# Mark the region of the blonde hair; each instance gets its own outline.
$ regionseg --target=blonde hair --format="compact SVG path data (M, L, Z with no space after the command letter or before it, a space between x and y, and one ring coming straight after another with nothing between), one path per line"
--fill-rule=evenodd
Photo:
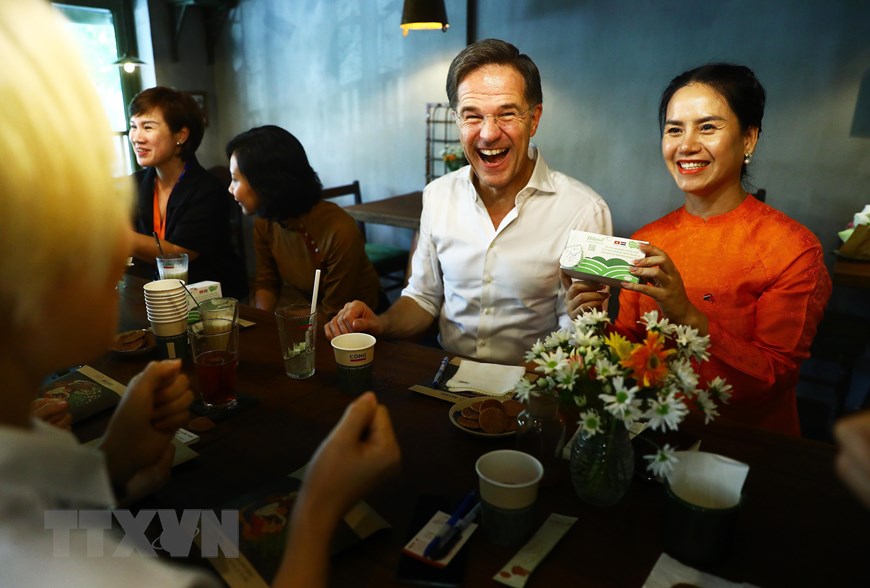
M0 313L15 324L26 324L41 308L46 292L62 278L73 274L89 280L107 279L112 253L129 223L133 188L129 178L112 178L115 155L106 114L80 60L78 51L69 37L64 19L42 0L18 0L14 2L0 2L0 54L5 59L0 74L0 242Z

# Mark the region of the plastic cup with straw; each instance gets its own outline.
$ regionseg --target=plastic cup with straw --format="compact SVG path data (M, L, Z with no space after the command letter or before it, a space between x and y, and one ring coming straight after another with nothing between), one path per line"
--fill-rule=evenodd
M163 251L160 239L156 231L152 232L160 254L156 259L158 272L161 279L169 279L176 278L181 279L187 282L188 278L188 270L189 258L187 253L171 253L168 255Z
M303 379L315 374L315 349L317 321L317 300L321 270L317 269L315 273L312 299L310 305L302 304L293 304L281 307L275 311L278 328L282 355L287 376L294 379Z

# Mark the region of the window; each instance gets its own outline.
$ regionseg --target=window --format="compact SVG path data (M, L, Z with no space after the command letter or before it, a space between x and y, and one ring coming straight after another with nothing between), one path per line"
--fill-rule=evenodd
M53 3L56 9L67 18L72 35L82 54L90 77L105 108L111 127L115 134L116 146L119 156L120 168L114 171L117 176L134 172L135 165L128 139L128 125L125 107L141 87L138 71L128 73L113 64L119 57L135 46L132 25L132 14L129 3L123 0L66 0Z

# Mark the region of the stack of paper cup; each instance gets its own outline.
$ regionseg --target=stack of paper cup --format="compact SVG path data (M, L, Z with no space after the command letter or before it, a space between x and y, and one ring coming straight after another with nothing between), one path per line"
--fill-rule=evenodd
M183 283L176 279L155 280L144 285L144 296L147 315L157 342L158 350L161 356L168 359L182 358L186 355L187 342L188 307L187 296Z

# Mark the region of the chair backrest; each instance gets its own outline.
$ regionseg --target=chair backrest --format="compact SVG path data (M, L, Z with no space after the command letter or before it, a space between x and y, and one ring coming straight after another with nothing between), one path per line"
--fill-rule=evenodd
M359 204L362 202L360 185L357 179L351 183L344 185L322 189L322 199L327 200L336 200L347 197L352 197L352 204ZM366 235L365 228L365 223L358 221L357 223L360 231L365 239Z
M243 214L240 206L231 201L229 218L231 229L232 244L234 249L240 257L245 269L247 275L247 269L248 261L246 256L247 252L244 226ZM231 180L231 173L229 167L224 165L217 165L208 169L208 172L218 180L228 191Z

